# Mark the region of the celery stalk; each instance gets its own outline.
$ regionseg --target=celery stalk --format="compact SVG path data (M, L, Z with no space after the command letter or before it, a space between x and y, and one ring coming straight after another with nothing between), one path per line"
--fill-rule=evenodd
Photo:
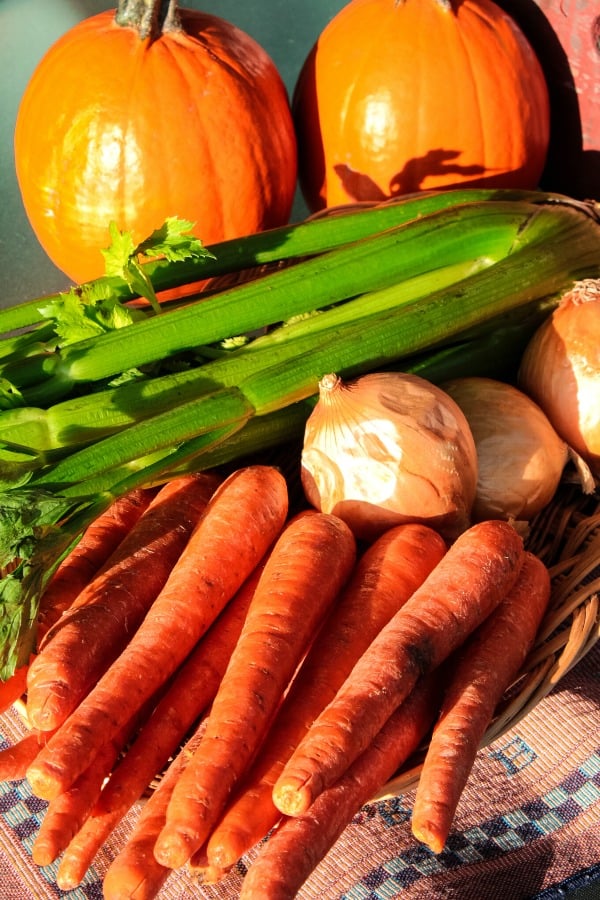
M201 346L257 330L347 299L361 293L380 289L447 264L478 255L477 238L494 254L494 237L505 247L507 235L514 241L537 207L529 203L499 202L468 204L443 210L307 260L259 279L225 290L206 301L200 301L135 323L130 326L66 346L61 351L28 359L19 367L6 366L3 375L21 389L53 379L66 390L75 383L99 380Z
M217 359L180 372L155 377L60 402L46 409L35 407L20 407L5 411L1 416L3 442L7 446L35 453L48 462L60 451L91 442L173 406L198 397L218 387L234 386L267 360L271 365L288 356L291 343L303 338L298 353L310 350L313 341L321 331L356 321L365 316L384 311L427 296L440 288L457 282L494 262L498 256L488 255L471 260L466 260L407 279L386 289L365 294L315 315L301 319L275 329L248 344ZM36 393L24 391L26 399L35 401Z
M247 269L322 253L436 211L468 203L501 200L535 202L561 201L562 195L523 190L476 188L458 188L454 190L438 190L403 196L375 206L368 204L343 210L343 214L317 216L305 221L214 244L208 248L215 257L171 262L159 259L147 262L144 268L157 293L180 287L206 279ZM0 335L38 323L41 319L39 309L60 296L55 294L33 299L19 305L0 310ZM137 296L123 279L105 276L95 280L90 285L105 284L117 298L125 302ZM89 286L84 284L81 288L84 292Z
M594 238L584 250L580 241L588 222L571 211L558 217L548 210L535 212L512 254L460 281L407 304L400 304L308 334L262 351L249 351L246 357L254 364L243 373L235 358L204 367L207 387L215 388L213 392L131 426L70 455L33 477L34 484L66 485L85 479L89 472L100 471L112 464L121 464L140 456L141 444L148 452L186 438L188 425L192 420L199 433L216 427L222 397L224 418L233 398L233 417L240 403L240 416L264 415L316 394L319 377L331 370L347 378L413 356L418 353L456 341L464 331L489 322L558 292L570 282L569 269L599 270L598 245L600 234L595 228ZM217 368L220 376L212 381L209 373Z

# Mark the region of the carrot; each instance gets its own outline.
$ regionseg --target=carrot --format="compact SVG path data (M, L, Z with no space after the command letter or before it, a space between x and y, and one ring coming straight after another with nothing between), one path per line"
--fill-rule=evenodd
M60 564L51 578L41 597L37 623L38 648L45 635L71 605L113 553L135 524L148 506L155 492L150 489L136 489L118 499L86 529L79 541Z
M213 700L233 649L237 640L262 568L258 566L196 647L173 679L168 689L160 700L111 776L89 817L65 850L57 871L57 882L63 891L73 889L81 882L101 846L167 763L195 722Z
M463 649L445 690L441 711L428 748L416 793L412 818L413 835L439 854L445 845L459 800L470 773L484 733L502 696L517 675L533 643L550 598L550 576L544 564L531 553L527 553L516 584L500 605L472 636Z
M15 670L13 674L5 681L0 681L0 715L7 711L18 699L22 697L26 689L26 683L28 671L31 660Z
M226 803L231 792L247 769L269 727L283 694L325 615L349 576L355 563L356 547L352 533L346 524L335 516L315 512L294 518L280 537L267 560L239 639L214 701L203 738L185 773L175 787L168 809L166 824L158 838L154 853L160 863L174 868L184 864L204 842Z
M103 744L99 752L90 765L76 780L70 789L61 794L49 803L32 848L32 858L37 865L44 866L52 864L65 848L73 836L82 826L99 795L105 780L108 776L118 756L133 730L133 721L119 732L116 738Z
M0 781L17 781L25 778L27 770L49 737L49 733L33 730L26 734L13 744L0 750Z
M53 863L87 821L90 814L101 793L103 785L109 776L119 756L157 701L152 697L111 739L104 743L86 770L79 776L71 787L50 801L32 849L32 857L37 864L44 866Z
M221 881L228 875L229 869L222 869L216 866L209 864L204 847L193 855L190 859L187 865L187 870L198 884L209 884L214 885Z
M27 679L27 713L32 726L42 729L54 729L61 725L122 650L141 623L149 607L163 587L172 568L187 542L192 530L218 484L213 475L193 476L173 480L162 488L100 573L79 596L47 635L47 642L30 666Z
M287 485L283 476L273 467L256 465L236 471L217 489L159 595L139 628L116 660L43 749L28 771L28 778L33 792L43 799L51 799L69 788L90 763L102 742L107 740L169 679L258 564L283 527L288 509Z
M272 802L272 789L288 758L315 718L333 697L360 656L391 617L408 599L442 557L446 549L444 542L436 532L422 524L405 524L390 529L368 548L359 561L349 582L318 635L294 680L271 728L268 737L241 788L208 840L207 855L211 866L228 868L269 832L281 815Z
M430 729L437 712L441 690L438 673L433 673L419 681L407 698L390 717L369 745L337 782L323 791L306 812L299 816L284 819L262 848L247 872L239 894L241 900L292 900L320 861L324 858L353 817L393 775L418 747Z
M273 802L282 813L293 816L303 813L324 788L339 778L358 755L363 752L390 715L409 694L419 677L440 665L495 608L515 582L524 554L522 540L512 526L502 521L494 520L475 524L459 536L436 567L373 641L357 663L333 700L317 718L294 752L273 788Z
M171 869L158 863L154 856L153 851L156 839L165 821L166 810L175 785L182 776L200 740L202 729L198 729L171 763L159 785L144 805L137 821L125 844L109 866L104 876L103 885L103 900L151 900L156 897L161 888L172 873Z

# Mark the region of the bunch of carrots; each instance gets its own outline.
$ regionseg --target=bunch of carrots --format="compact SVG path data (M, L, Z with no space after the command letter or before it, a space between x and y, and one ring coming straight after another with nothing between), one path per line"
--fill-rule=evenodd
M204 883L219 881L251 849L261 845L241 887L241 898L292 899L353 817L421 746L428 745L413 808L412 833L435 852L441 852L483 735L503 694L516 678L531 647L550 599L550 578L544 563L526 550L514 527L503 521L479 522L448 547L436 531L420 523L398 525L367 546L358 546L349 528L339 518L308 509L293 514L286 479L274 465L248 465L224 477L211 472L181 476L159 488L132 491L93 523L53 575L42 599L36 655L1 688L4 709L26 691L27 735L0 754L0 779L29 779L32 792L49 803L33 847L34 860L43 867L60 858L56 881L63 891L77 887L106 839L142 797L146 797L132 832L104 876L106 900L156 897L172 870L186 866Z

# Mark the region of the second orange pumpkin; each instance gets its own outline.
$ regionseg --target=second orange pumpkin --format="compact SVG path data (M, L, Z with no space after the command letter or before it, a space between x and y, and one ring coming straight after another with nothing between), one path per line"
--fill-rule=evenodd
M535 189L544 166L549 140L549 99L543 72L534 52L513 19L490 0L352 0L328 23L306 59L295 88L293 107L299 145L300 182L310 210L361 200L380 200L395 195L462 184Z

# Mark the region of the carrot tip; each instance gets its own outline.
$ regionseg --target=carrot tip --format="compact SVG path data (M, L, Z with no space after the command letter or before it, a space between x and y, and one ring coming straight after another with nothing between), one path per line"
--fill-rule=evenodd
M437 832L432 823L425 823L419 824L412 823L412 832L414 837L419 841L425 845L436 854L442 853L445 845L445 838Z
M57 854L52 852L48 847L35 843L32 848L32 859L37 866L43 867L51 865L55 861Z
M282 814L289 816L298 816L304 814L308 809L312 801L312 797L308 788L304 786L296 787L290 785L283 784L275 786L273 793L273 803Z
M56 885L63 891L68 891L75 890L80 884L84 876L78 877L71 875L62 873L59 868L56 875Z
M33 794L41 799L49 801L56 799L63 791L62 784L48 773L31 767L27 771L26 776Z
M237 848L218 845L211 849L209 856L209 865L218 869L227 869L234 865L244 853L238 853Z
M232 867L256 841L256 838L241 828L225 828L222 823L209 840L207 846L207 865L220 869L227 869Z
M170 829L166 826L157 839L154 848L154 857L159 864L167 868L174 869L180 868L188 862L197 848L191 837L180 830Z

